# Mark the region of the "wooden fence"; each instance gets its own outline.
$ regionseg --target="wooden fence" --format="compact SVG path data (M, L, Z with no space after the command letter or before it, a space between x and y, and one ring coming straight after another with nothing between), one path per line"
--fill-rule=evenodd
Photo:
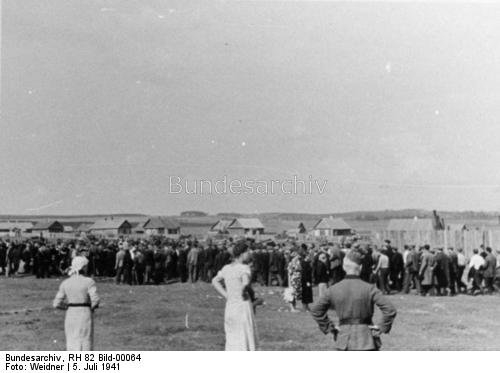
M468 257L472 256L472 249L478 248L482 245L496 249L500 248L500 230L476 229L470 230L452 230L430 231L386 231L376 232L374 239L378 244L382 244L384 240L389 239L392 245L401 249L406 245L412 245L421 246L427 244L434 248L439 247L443 247L464 248L464 254Z

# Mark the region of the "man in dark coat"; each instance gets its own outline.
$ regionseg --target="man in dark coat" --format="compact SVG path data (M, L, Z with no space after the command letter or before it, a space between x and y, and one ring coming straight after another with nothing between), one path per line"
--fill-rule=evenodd
M483 272L483 274L485 289L488 293L493 293L495 289L494 288L494 280L496 272L496 259L493 255L490 247L487 247L485 251L486 251L486 255L484 259L485 261L485 266Z
M300 251L301 275L302 296L301 299L304 311L309 311L309 304L313 303L312 276L312 268L310 259L305 248L303 246Z
M177 273L179 276L181 282L183 283L187 282L188 276L187 258L188 256L188 247L183 247L179 246L176 250L177 254Z
M144 283L145 265L145 258L143 252L140 250L136 250L134 253L134 259L133 257L134 267L133 265L134 271L133 277L134 279L134 284L142 285Z
M449 258L444 252L443 248L441 246L435 256L435 269L436 287L437 295L447 295L446 292L449 285L450 280L449 271L450 273L449 266Z
M155 246L154 251L153 257L154 259L153 280L156 285L160 284L161 283L165 280L165 271L166 255L164 250L159 248L158 246Z
M283 283L282 270L284 259L282 252L277 248L273 248L275 249L271 249L269 256L269 275L270 279L269 280L271 284L274 279L276 279L279 286L283 286Z
M215 265L216 269L215 274L222 269L225 265L229 263L231 259L231 255L228 251L227 247L224 244L221 249L218 252L216 256Z
M2 274L5 275L6 273L6 265L7 261L6 256L7 248L4 242L0 242L0 269Z
M380 334L390 332L396 313L396 309L389 300L385 298L375 285L364 282L359 278L362 262L362 254L356 249L350 251L344 259L343 267L346 273L345 278L328 289L326 293L311 308L311 314L324 334L333 333L337 350L379 350L381 346ZM374 308L375 304L382 312L382 318L379 324L373 324ZM335 310L339 319L338 327L330 320L327 313L331 307Z
M449 283L450 295L455 295L457 291L458 279L457 280L458 272L458 258L457 254L454 250L453 247L449 247L448 249L449 267Z
M177 254L175 250L170 246L166 246L165 250L166 258L165 266L166 274L166 281L170 281L177 277L176 275L177 261Z
M336 244L335 246L328 251L329 255L330 263L330 273L332 281L332 285L337 283L342 280L345 274L342 266L344 254Z
M392 284L392 288L397 291L401 291L403 286L404 268L404 263L403 256L395 246L392 250L392 255L390 258L389 268L390 270L390 277Z
M329 277L330 279L329 272L329 265L327 253L321 251L318 256L316 263L315 276L315 280L318 285L318 291L320 297L325 294L328 287Z
M260 276L262 279L263 285L268 286L269 284L269 266L270 256L269 252L266 248L262 248L261 251L261 271Z
M123 260L123 273L124 283L129 284L127 285L132 285L132 284L133 276L132 278L133 271L133 267L134 263L132 257L128 244L124 244L125 250Z
M216 249L213 247L212 243L210 243L205 250L204 271L204 281L207 282L211 282L216 273L214 273L215 263L215 257L217 253Z
M364 281L370 283L374 283L373 268L374 263L373 258L373 250L372 248L368 246L365 251L365 253L363 257L362 267L360 275L360 278Z

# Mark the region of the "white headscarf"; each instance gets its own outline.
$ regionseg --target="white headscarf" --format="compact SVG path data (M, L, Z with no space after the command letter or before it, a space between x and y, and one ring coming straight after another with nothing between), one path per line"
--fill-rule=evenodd
M71 267L70 268L69 275L77 274L78 275L80 270L85 267L88 263L88 259L86 257L80 256L75 256L72 261Z

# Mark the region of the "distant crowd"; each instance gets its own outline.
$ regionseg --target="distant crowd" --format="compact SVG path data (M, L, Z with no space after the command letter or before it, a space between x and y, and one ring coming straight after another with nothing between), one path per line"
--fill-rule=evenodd
M405 246L401 251L386 240L382 246L360 243L355 240L342 244L301 244L291 241L277 243L273 241L261 243L248 239L253 282L265 286L279 286L292 289L294 301L301 301L305 308L312 300L312 286L318 284L321 293L329 286L338 282L345 276L342 266L344 255L353 248L363 253L363 263L360 277L365 281L374 283L386 294L415 292L422 295L454 295L458 293L481 294L492 293L500 290L500 251L494 252L489 246L474 250L471 258L466 258L462 249L421 247ZM33 275L38 278L59 277L67 273L73 257L82 255L88 258L87 276L113 277L117 283L136 285L202 281L210 282L220 269L231 261L234 243L231 239L220 241L185 239L174 240L161 237L136 240L121 239L115 240L92 238L84 240L63 240L53 243L39 239L31 239L19 242L0 239L0 274L5 276L22 275Z

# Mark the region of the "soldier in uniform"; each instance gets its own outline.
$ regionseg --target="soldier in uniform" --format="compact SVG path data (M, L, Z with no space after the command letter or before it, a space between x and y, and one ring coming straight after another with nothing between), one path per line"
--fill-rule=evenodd
M88 351L93 349L93 313L99 304L99 298L94 280L88 277L82 276L89 261L84 256L77 256L73 258L70 271L70 277L62 282L53 302L53 307L66 310L65 325L66 345L68 351Z
M392 303L384 297L382 293L375 285L364 282L359 277L364 254L353 248L344 259L343 265L346 275L343 280L329 288L326 293L311 308L311 314L324 334L333 333L336 350L379 350L381 346L380 333L389 333L396 314L396 310ZM374 324L372 320L375 305L382 311L382 318L379 324ZM335 310L339 319L338 327L329 319L327 312L331 307Z

